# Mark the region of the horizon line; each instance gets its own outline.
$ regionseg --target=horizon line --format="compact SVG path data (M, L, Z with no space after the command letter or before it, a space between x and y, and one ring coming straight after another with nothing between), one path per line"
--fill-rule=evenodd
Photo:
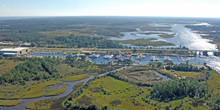
M160 18L158 17L165 18L210 18L217 19L215 18L219 19L220 17L199 17L185 16L127 16L121 15L123 16L116 15L118 16L110 15L79 15L65 16L66 15L62 16L57 15L59 16L41 16L35 15L37 16L33 15L35 16L0 16L1 17L151 17Z

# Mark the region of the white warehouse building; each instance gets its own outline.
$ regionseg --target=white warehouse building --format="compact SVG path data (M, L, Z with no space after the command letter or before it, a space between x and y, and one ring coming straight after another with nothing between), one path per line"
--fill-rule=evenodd
M30 49L25 47L18 47L16 48L6 48L0 49L0 55L7 56L16 56L25 55L29 53L30 51Z

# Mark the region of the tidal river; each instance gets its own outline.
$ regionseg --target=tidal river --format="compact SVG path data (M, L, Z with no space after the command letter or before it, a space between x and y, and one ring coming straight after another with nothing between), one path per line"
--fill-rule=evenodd
M217 46L215 44L211 44L210 42L211 41L207 39L203 39L199 34L195 33L189 29L185 27L183 26L185 25L176 24L174 26L173 24L172 30L175 34L176 32L176 37L168 39L166 39L167 41L175 44L179 46L184 46L190 49L191 50L212 50L216 51L217 50Z
M0 110L25 110L26 104L27 104L33 101L41 99L57 98L63 97L71 93L72 91L73 86L78 83L82 82L86 82L93 78L95 76L89 76L91 77L83 80L71 82L66 82L67 84L67 90L63 93L59 95L55 96L53 96L43 97L45 96L37 98L25 99L21 99L19 100L24 100L24 102L15 106L8 107L0 106Z
M210 40L202 38L200 35L185 27L185 25L181 24L169 24L166 26L171 27L172 27L171 31L173 31L170 33L175 33L176 35L175 37L171 38L163 38L161 37L157 34L149 34L151 35L142 34L144 31L140 30L138 27L137 31L133 32L123 32L124 36L120 38L118 38L112 37L108 39L115 40L132 40L144 38L145 39L154 38L158 38L156 39L160 40L175 44L177 46L174 46L175 47L183 47L183 46L188 48L191 50L208 50L217 51L217 45L213 44L210 43ZM220 72L220 58L218 57L213 56L212 52L211 54L210 52L208 57L202 56L204 57L199 57L193 58L191 58L196 60L192 60L194 61L189 63L207 63L207 65L208 65L219 72ZM164 33L164 31L156 31L159 33ZM172 46L167 46L168 48L170 47L171 49ZM159 27L161 26L159 25L155 25ZM146 32L148 32L149 31L145 31ZM130 45L129 43L128 46ZM137 47L136 45L135 47Z
M59 95L55 96L51 96L45 97L43 96L38 98L22 99L22 98L19 100L24 100L24 102L19 104L15 106L8 107L0 106L0 110L25 110L26 104L27 104L33 101L41 99L59 98L66 96L71 93L74 86L75 85L78 83L83 82L85 83L92 79L94 79L96 77L101 77L106 75L111 72L123 71L121 70L132 68L132 66L127 66L123 67L116 69L112 71L107 72L102 74L100 74L96 76L92 75L88 78L78 81L69 82L65 82L67 83L67 90L63 93ZM56 88L57 86L61 86L59 85L53 85L55 86L51 88Z
M143 34L142 35L143 31L138 30L134 32L123 32L124 36L119 38L114 37L110 37L109 39L114 40L121 40L138 39L142 38L147 39L152 38L156 38L159 40L161 40L176 44L177 45L173 47L185 46L191 50L210 50L215 51L217 50L217 46L215 44L211 44L210 41L211 40L204 39L198 34L187 28L184 25L180 24L175 24L171 25L168 25L172 27L172 33L175 33L176 35L175 37L171 38L163 38L155 34L149 35ZM183 63L187 61L188 59L189 63L197 63L201 64L205 63L211 67L219 72L220 72L220 58L212 55L214 54L212 53L207 53L209 54L208 58L207 56L201 56L186 58L188 57L179 58L181 57L173 57L171 56L172 61L176 64ZM101 56L98 58L93 58L90 60L94 63L109 63L107 62L118 60L114 58L110 59L106 59L102 58L105 56ZM133 57L132 55L131 60L140 64L145 65L152 61L150 61L150 56L146 56L144 59L140 60L136 60L134 55ZM33 53L35 54L30 54L30 56L53 56L64 57L68 55L60 54L45 54ZM158 55L159 61L156 62L163 62L163 57L159 56ZM125 58L122 56L119 58L123 60ZM87 58L89 58L88 55Z
M184 46L190 49L191 50L208 50L217 51L217 45L213 44L210 43L210 40L206 39L203 39L199 34L195 33L191 30L185 27L183 26L185 25L173 25L172 31L176 33L177 34L176 37L172 38L166 41L179 45ZM219 57L215 57L212 52L210 52L208 57L204 57L198 58L201 60L211 67L219 72L220 72L220 59Z

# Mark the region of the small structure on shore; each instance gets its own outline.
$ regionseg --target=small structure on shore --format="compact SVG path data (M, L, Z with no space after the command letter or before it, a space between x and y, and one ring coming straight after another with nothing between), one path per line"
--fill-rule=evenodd
M116 55L115 58L115 59L119 59L120 57L120 55Z
M91 55L92 53L92 51L82 51L83 54L87 55Z

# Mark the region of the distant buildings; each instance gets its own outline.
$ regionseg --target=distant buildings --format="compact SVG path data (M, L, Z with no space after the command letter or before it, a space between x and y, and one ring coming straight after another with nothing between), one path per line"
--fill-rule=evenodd
M28 54L30 51L30 50L31 49L22 47L18 47L16 48L8 48L0 49L0 55L7 56L19 56Z
M9 46L7 45L14 46L30 46L32 44L28 42L21 43L23 42L12 42L6 41L2 41L1 43L0 41L0 45L1 45L5 46L3 45Z
M14 42L3 41L1 43L0 41L0 45L12 45L13 43Z
M83 54L87 55L91 55L92 53L92 51L82 51Z

